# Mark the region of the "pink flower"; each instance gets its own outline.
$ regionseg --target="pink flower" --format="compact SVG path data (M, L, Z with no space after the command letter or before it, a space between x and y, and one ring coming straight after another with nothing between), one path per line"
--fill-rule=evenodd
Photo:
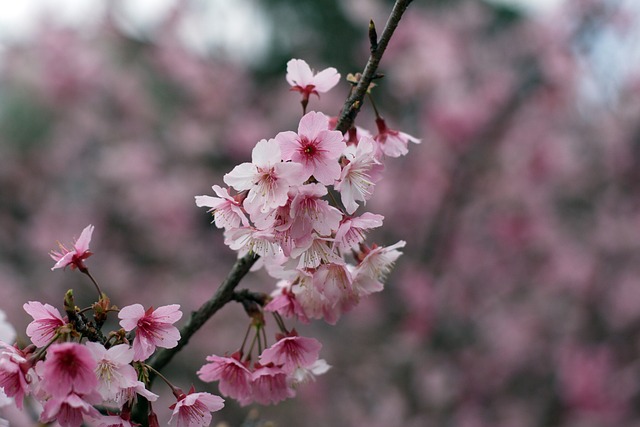
M3 389L6 395L15 399L16 406L22 411L24 396L29 393L29 382L27 379L27 373L30 368L30 364L27 360L27 355L21 350L0 340L0 389Z
M309 323L309 319L307 317L301 304L299 303L291 289L291 282L287 280L282 280L277 283L277 290L272 293L273 298L264 308L265 311L277 312L282 316L288 318L293 317L304 323Z
M78 268L81 271L86 271L87 269L83 261L93 254L89 251L89 245L94 227L90 224L82 232L79 238L75 241L73 250L69 250L61 244L59 243L60 252L51 250L50 255L56 262L54 266L50 270L67 267L70 264L72 269Z
M263 351L259 358L261 365L267 365L270 363L281 367L286 373L291 374L298 368L308 368L318 359L320 350L322 347L321 343L316 339L298 336L294 330L287 336L280 337L278 341L268 348Z
M228 190L217 185L211 187L218 197L208 196L207 195L195 196L196 205L199 207L208 207L212 208L208 211L213 213L215 223L218 228L223 228L227 229L239 227L241 225L248 226L249 222L242 208L242 199L239 195L234 197L230 196Z
M252 391L251 384L252 376L251 372L244 364L239 361L240 357L240 353L236 353L230 357L222 357L214 355L209 356L205 359L210 363L204 364L197 373L200 379L206 382L219 381L219 389L221 394L236 399L242 405L246 405L252 401Z
M121 319L120 324L126 331L130 331L136 328L136 335L133 344L134 356L134 360L139 361L145 360L155 351L156 347L168 348L172 348L176 346L180 338L179 330L173 324L182 317L182 313L179 309L180 306L176 304L159 307L154 311L152 306L146 312L141 304L134 304L122 308L117 316Z
M373 193L374 184L382 178L382 173L384 166L376 159L375 154L374 143L372 139L368 137L362 137L357 146L351 145L347 147L343 161L345 164L342 170L339 181L334 187L341 193L341 200L348 214L352 214L358 207L357 201L361 201L365 202L370 198Z
M421 140L410 135L396 130L389 129L386 125L385 121L380 116L376 121L378 132L374 139L378 144L378 150L390 157L398 157L402 155L406 155L408 152L408 142L421 143Z
M204 392L194 393L192 389L188 394L182 393L177 402L170 407L173 411L169 424L174 423L174 416L176 427L189 427L208 426L212 418L211 413L219 410L224 407L224 400L220 397Z
M95 390L98 385L98 380L96 376L95 371L97 365L90 351L86 346L76 343L60 343L51 345L47 352L47 357L42 366L41 374L42 378L41 385L44 390L53 396L64 396L72 392L80 394L87 394Z
M321 236L330 236L338 227L343 214L320 197L327 195L327 188L320 184L308 184L298 187L297 193L291 203L291 207L290 214L292 221L290 228L291 237L295 239L302 239L310 237L314 230Z
M309 241L304 243L300 242L300 246L294 247L291 252L291 259L298 259L297 268L299 269L310 268L317 268L321 263L342 262L342 258L337 255L329 245L331 239L318 236L317 234L313 233Z
M263 366L257 364L252 376L253 400L261 404L266 405L273 403L277 403L281 401L294 396L295 392L287 385L287 374L282 368L273 366Z
M56 421L62 427L81 427L85 414L90 418L96 418L100 417L100 413L88 402L84 398L74 392L67 394L54 394L44 405L43 411L40 417L40 421L44 423L49 423Z
M351 309L358 303L359 297L353 287L352 284L353 279L344 262L339 263L326 263L321 265L313 274L313 283L315 288L325 297L328 304L325 309L325 311L329 310L334 312L338 315Z
M334 237L336 244L343 252L353 248L357 248L360 243L364 241L366 230L379 227L383 224L384 217L381 215L366 212L359 217L347 217L343 219Z
M304 368L300 367L295 370L288 378L289 384L294 388L301 384L307 383L311 381L315 381L315 377L322 374L326 373L331 367L324 359L319 359L309 366Z
M126 344L122 344L111 347L107 349L99 343L91 342L87 342L86 346L89 350L97 364L95 371L99 384L97 390L105 401L111 401L116 402L123 390L136 385L137 381L137 374L134 368L129 364L133 361L134 351Z
M312 93L319 97L319 93L325 93L334 87L340 81L340 75L335 68L331 67L324 70L314 75L313 71L305 61L300 59L291 59L287 64L287 69L286 80L292 86L292 90L300 92L306 101Z
M43 304L37 301L30 301L23 305L23 309L35 319L27 326L26 332L36 346L42 347L48 344L56 335L58 329L67 323L61 316L58 310L54 307L48 304Z
M340 177L341 170L338 160L346 146L341 132L329 130L329 118L321 113L312 111L303 116L299 123L297 134L291 131L282 132L275 136L282 151L283 159L292 161L303 165L305 179L314 176L316 180L325 185L333 185L334 181Z
M400 241L395 244L387 247L381 247L375 246L371 249L365 248L364 257L356 267L356 274L364 274L372 278L383 280L391 270L395 262L400 256L403 253L396 249L406 246L406 241Z
M296 163L282 162L281 149L278 143L272 139L267 141L263 139L257 143L252 152L252 162L240 164L223 177L225 183L239 191L250 190L243 204L248 211L256 211L265 212L283 205L287 202L288 198L287 194L291 186L301 185L308 176L303 176L303 168Z

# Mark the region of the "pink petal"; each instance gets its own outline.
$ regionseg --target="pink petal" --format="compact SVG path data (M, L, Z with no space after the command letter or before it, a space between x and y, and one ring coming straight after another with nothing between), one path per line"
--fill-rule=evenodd
M301 118L298 129L298 134L302 136L306 136L310 140L316 139L316 138L321 131L325 131L329 129L329 118L322 113L311 111ZM342 139L342 135L340 135L340 139Z
M89 224L82 232L79 238L76 242L74 246L77 252L82 253L88 251L90 242L94 228L95 227Z
M131 331L136 327L139 320L144 317L145 313L144 307L140 304L134 304L121 308L118 314L119 319L121 319L119 323L126 331Z
M313 74L308 64L304 60L298 59L291 59L287 64L287 72L286 79L288 83L292 86L300 86L303 88L312 83L313 79Z
M179 304L171 304L173 305L161 306L154 310L152 316L155 321L165 323L174 323L179 320L180 320L182 316L182 312L179 310L180 306Z
M315 88L318 92L326 92L333 88L340 80L340 75L335 68L331 67L320 72L314 76L313 80Z

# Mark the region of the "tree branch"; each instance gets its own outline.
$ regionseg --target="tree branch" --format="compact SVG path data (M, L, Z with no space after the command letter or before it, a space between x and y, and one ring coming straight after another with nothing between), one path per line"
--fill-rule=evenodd
M388 19L379 41L375 44L371 39L371 54L358 83L347 99L345 103L335 129L345 133L352 127L356 117L360 110L363 100L368 88L376 73L378 66L386 48L402 16L412 0L397 0ZM369 31L370 39L375 31Z

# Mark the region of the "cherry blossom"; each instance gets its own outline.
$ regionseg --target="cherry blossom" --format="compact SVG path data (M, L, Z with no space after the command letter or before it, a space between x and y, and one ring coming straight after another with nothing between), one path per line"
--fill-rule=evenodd
M290 375L288 379L290 386L294 388L300 385L311 381L315 381L315 377L323 374L327 372L332 367L323 359L319 359L307 367L299 367Z
M257 364L255 369L252 374L252 382L253 400L258 403L265 405L278 403L283 400L294 396L295 392L291 389L287 383L287 374L282 368L274 366L264 366Z
M97 390L105 401L111 401L116 402L118 398L121 394L122 390L136 385L137 381L137 375L135 369L130 365L134 356L134 351L129 345L125 344L116 345L107 349L101 344L93 342L87 342L86 346L89 350L97 364L95 370L99 383Z
M224 407L224 400L218 396L213 395L209 393L203 392L194 393L192 389L187 395L183 394L179 397L177 402L170 407L173 411L169 424L179 427L193 427L208 426L212 420L211 412L218 411Z
M31 365L27 360L28 355L21 350L0 340L0 387L8 397L14 397L17 408L22 409L25 395L29 394L29 381L27 376Z
M65 267L70 265L72 269L78 268L79 270L85 272L87 269L83 261L93 254L89 251L89 245L94 228L95 227L89 224L82 232L79 238L73 243L73 250L68 249L59 243L59 251L52 250L50 253L51 258L56 262L51 269L52 270Z
M321 113L312 111L303 116L299 123L298 133L287 131L278 133L275 138L280 145L282 152L283 160L290 160L303 166L305 179L311 176L324 185L331 185L340 177L341 169L337 161L346 147L343 137L341 132L330 130L328 117Z
M346 148L343 162L347 163L342 169L340 178L335 187L340 193L342 202L348 214L352 214L358 207L357 201L361 201L365 202L372 196L374 184L382 178L382 173L384 166L376 159L374 143L372 139L368 137L362 137L357 146L350 145Z
M249 210L253 206L262 212L284 205L288 198L287 194L290 186L300 185L305 179L302 166L296 163L282 162L280 146L275 139L262 140L257 143L252 152L252 162L239 165L223 177L225 183L239 191L250 190L244 202L245 207Z
M375 135L374 139L377 144L377 155L380 156L380 152L389 157L398 157L406 155L408 152L408 142L412 142L417 144L421 143L421 140L406 133L391 129L387 127L385 120L380 117L376 119L376 123L378 130L378 134Z
M52 396L64 396L72 392L79 394L87 394L95 391L98 385L98 379L95 373L97 365L90 350L84 345L72 342L52 344L47 351L47 357L43 364L40 372L42 378L41 387Z
M305 60L298 59L291 59L287 64L287 69L286 80L292 86L292 90L300 92L307 101L311 94L320 95L318 94L327 92L335 86L340 81L340 75L335 68L331 67L324 69L315 75Z
M155 351L156 347L167 348L172 348L176 346L180 337L179 331L173 324L182 317L182 313L179 309L180 305L175 304L159 307L155 310L151 306L146 312L141 304L135 304L121 308L119 312L120 324L126 331L131 331L136 328L136 335L133 344L134 356L134 360L139 361L145 360Z
M207 195L195 196L196 205L199 207L210 207L209 212L213 213L215 225L219 228L223 228L227 229L240 227L240 224L248 226L249 222L242 208L242 202L244 198L239 195L233 197L229 195L229 190L216 185L211 187L218 197L208 196Z
M302 337L298 336L295 331L286 336L281 336L276 343L263 351L259 358L261 365L267 365L270 363L280 366L285 372L289 374L293 372L298 368L305 368L309 367L318 360L319 353L322 346L320 342L314 338Z
M219 381L219 389L221 394L236 399L242 406L252 402L252 373L245 364L241 362L239 353L235 353L230 357L223 357L212 355L205 357L208 363L202 366L197 373L200 379L206 382Z
M58 330L61 326L65 325L66 321L61 316L58 309L48 304L43 304L37 301L30 301L23 305L23 309L35 319L27 326L26 332L36 346L42 347L48 344L55 336Z
M384 217L381 215L373 214L369 212L365 212L360 217L344 217L341 222L335 234L335 243L343 252L353 248L354 249L358 247L360 243L364 241L366 231L375 228L382 226Z
M67 394L54 394L51 399L45 402L43 411L40 417L40 421L44 423L49 423L55 421L62 427L80 427L83 423L85 416L89 418L95 418L100 417L100 413L93 407L92 403L85 400L86 396L82 396L74 392Z

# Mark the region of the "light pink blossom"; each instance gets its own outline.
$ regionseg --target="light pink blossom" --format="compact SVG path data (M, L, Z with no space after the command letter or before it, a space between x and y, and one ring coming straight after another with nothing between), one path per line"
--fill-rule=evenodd
M303 116L299 123L297 134L291 131L281 132L275 137L281 148L283 160L290 160L303 166L305 180L311 176L324 185L332 185L340 176L341 170L338 160L346 146L341 132L330 130L328 117L321 113L312 111Z
M76 343L69 342L67 343L59 343L51 345L47 351L47 357L42 366L41 373L42 378L41 383L41 387L52 396L63 396L73 392L80 394L86 394L90 393L96 389L98 385L98 380L95 374L95 370L97 365L90 350L84 345Z
M136 328L136 335L133 344L134 356L134 360L139 361L145 360L155 351L156 347L168 348L172 348L176 346L180 338L179 330L173 324L182 317L182 313L179 309L180 306L176 304L158 307L154 311L152 306L146 312L141 304L134 304L122 308L119 312L120 324L126 331L130 331Z
M93 342L87 342L86 346L89 350L97 364L95 371L99 384L97 390L105 401L111 401L116 402L123 389L135 386L137 379L137 375L135 370L131 364L134 354L133 348L126 344L120 344L106 349L103 345Z
M299 242L300 246L292 249L291 254L292 263L297 269L312 268L317 268L321 263L342 262L342 258L331 248L330 243L333 239L318 236L317 234L313 233L313 234L308 242ZM297 266L295 263L297 259Z
M324 359L319 359L309 366L304 368L302 367L297 368L288 378L288 381L291 387L297 387L298 385L314 381L316 376L326 373L331 367Z
M217 185L211 187L218 197L205 195L195 196L195 202L198 207L210 207L209 212L213 213L215 225L219 228L223 228L227 229L239 227L241 225L248 226L249 222L243 210L242 205L243 197L236 196L234 197L230 196L228 189L223 188Z
M203 365L197 373L200 379L206 382L219 381L219 389L221 394L237 400L242 406L251 403L252 399L252 386L251 388L252 375L251 371L240 360L240 354L236 353L230 357L222 357L214 355L209 356L205 359L210 363Z
M345 151L342 161L344 165L341 172L340 178L335 187L340 193L342 203L349 214L355 212L358 207L357 201L361 201L365 202L372 196L373 192L374 184L382 178L382 173L384 166L376 159L374 143L372 139L368 137L362 137L357 146L349 145Z
M56 421L62 427L80 427L83 423L85 415L88 418L95 418L100 417L100 413L93 407L91 403L85 400L86 396L82 396L76 393L72 392L68 394L54 394L50 399L45 402L43 410L39 420L44 423L49 423Z
M309 323L309 320L306 315L302 306L296 298L295 295L291 289L291 281L285 280L281 280L276 284L277 288L271 295L273 299L264 307L264 310L278 313L285 318L289 318L293 317L303 323Z
M252 163L243 163L237 166L223 177L225 183L239 191L250 190L243 204L248 211L257 210L265 212L285 204L288 198L287 194L291 186L301 185L306 178L302 167L296 163L282 162L281 149L275 139L267 140L263 139L257 143L252 152Z
M0 387L8 397L14 397L17 408L22 410L23 406L24 396L30 393L29 384L27 375L31 365L27 360L28 355L16 347L0 341Z
M282 368L273 366L262 366L256 363L256 368L252 374L252 380L253 400L263 405L274 404L286 399L294 396L295 392L291 389L287 383L287 374Z
M421 140L403 132L387 128L385 120L380 117L376 119L376 124L378 129L378 133L374 138L377 144L377 151L378 158L380 152L389 157L399 157L408 154L408 142L412 142L417 144L421 143Z
M73 250L68 249L59 243L59 251L52 250L50 253L51 258L57 261L51 269L52 270L65 267L70 265L72 269L78 268L79 270L85 272L87 269L83 261L93 254L89 251L89 245L94 227L95 226L89 225L82 232L79 238L73 243Z
M345 217L341 222L335 234L335 244L343 251L358 247L360 243L364 241L366 231L375 228L382 226L384 217L381 215L366 212L358 217Z
M311 94L319 95L319 93L325 93L334 87L340 81L340 75L334 67L327 68L316 74L311 69L309 65L304 60L298 59L291 59L287 64L287 69L286 80L292 86L292 90L300 92L303 96L303 99L308 99Z
M292 219L291 222L290 231L292 239L299 239L308 238L314 230L321 236L330 236L338 227L342 218L342 213L320 197L327 195L327 188L320 184L308 184L303 186L298 187L297 192L291 203L291 208L290 215Z
M356 274L364 274L372 278L383 280L391 270L395 262L403 253L396 249L404 247L407 243L404 241L399 241L393 245L385 247L375 246L372 249L366 248L363 253L364 257L356 267Z
M56 335L58 329L67 323L61 316L58 310L54 307L48 304L43 304L37 301L30 301L23 305L23 309L34 319L27 327L26 332L36 346L42 347L48 344Z
M279 337L278 341L268 348L263 351L259 358L260 364L265 365L271 363L282 368L286 373L291 374L298 368L306 368L310 366L318 359L320 350L322 346L320 342L314 338L302 337L298 336L294 330L289 335Z
M174 424L178 427L192 427L209 426L212 418L211 412L218 411L224 407L224 400L220 397L209 393L203 392L193 393L193 390L186 395L183 393L175 404L170 407L173 411L169 424Z

